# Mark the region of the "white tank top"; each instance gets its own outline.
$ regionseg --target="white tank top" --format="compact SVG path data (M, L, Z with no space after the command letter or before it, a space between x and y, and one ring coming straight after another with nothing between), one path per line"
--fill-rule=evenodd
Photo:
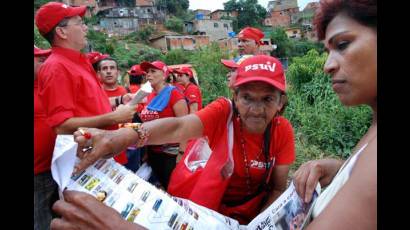
M352 170L359 156L367 146L369 144L367 143L361 147L357 152L357 153L351 156L341 167L329 186L323 191L317 199L314 205L313 206L312 217L315 218L319 215L340 189L346 182L349 178Z

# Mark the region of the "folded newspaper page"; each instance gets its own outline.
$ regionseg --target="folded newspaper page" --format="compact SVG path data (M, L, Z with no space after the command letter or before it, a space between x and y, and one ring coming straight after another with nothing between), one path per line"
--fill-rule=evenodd
M72 135L58 135L56 141L52 163L52 175L61 190L65 189L85 192L92 195L108 206L114 208L126 220L141 225L146 228L153 229L229 229L301 229L308 218L312 204L320 192L320 186L317 187L311 203L305 204L296 193L293 184L268 208L247 225L242 225L236 220L182 198L173 197L164 191L157 188L116 162L112 159L101 159L76 176L72 176L74 165L78 160L76 156L77 143L75 143Z

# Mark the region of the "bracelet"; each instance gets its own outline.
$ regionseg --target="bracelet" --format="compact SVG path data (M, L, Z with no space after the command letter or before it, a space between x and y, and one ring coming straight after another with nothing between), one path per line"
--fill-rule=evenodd
M148 130L144 128L142 123L126 123L118 125L121 128L131 128L138 133L138 141L135 146L138 148L141 147L145 146L148 141L149 134Z
M117 96L115 99L115 104L117 108L120 104L119 99Z

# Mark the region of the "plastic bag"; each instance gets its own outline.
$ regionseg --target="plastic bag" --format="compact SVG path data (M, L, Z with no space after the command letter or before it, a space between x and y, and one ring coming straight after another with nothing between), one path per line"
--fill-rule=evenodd
M187 154L187 156L184 161L184 162L186 166L191 172L195 172L196 170L200 168L204 168L212 152L208 144L208 142L207 138L203 137L196 139L195 142L186 154Z

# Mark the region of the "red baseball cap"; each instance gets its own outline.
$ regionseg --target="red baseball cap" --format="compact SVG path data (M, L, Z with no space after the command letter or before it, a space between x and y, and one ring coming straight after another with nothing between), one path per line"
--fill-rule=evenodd
M284 92L286 88L286 80L285 76L281 62L277 59L273 57L265 55L257 55L243 61L238 67L237 72L236 80L234 84L235 88L236 87L246 83L254 81L262 81L267 83L275 87Z
M175 69L174 71L180 74L186 74L191 78L193 77L193 73L191 69L187 67L182 67L179 69Z
M235 69L238 68L241 63L245 60L249 58L255 56L253 55L243 55L241 56L240 56L231 60L223 59L221 59L221 63L226 67L231 69Z
M86 56L89 60L92 63L90 64L94 64L110 56L108 54L104 54L97 52L90 52L86 54Z
M50 2L40 7L35 16L35 22L40 34L44 35L50 32L59 22L65 18L73 17L77 15L83 17L86 11L87 6L72 7L67 5L60 2Z
M46 56L46 57L50 55L51 53L51 49L43 50L34 46L34 56L37 57L42 56Z
M240 31L238 35L238 38L241 39L248 39L255 40L257 44L263 44L260 40L264 37L264 33L260 30L256 28L252 27L246 27Z
M142 62L140 65L141 69L145 72L146 72L151 68L157 69L163 71L165 75L165 77L168 77L170 71L166 64L161 61L155 61L151 63L149 62Z
M143 71L142 70L140 66L141 65L136 64L138 65L133 65L129 71L126 72L130 75L137 76L143 75L147 74Z

